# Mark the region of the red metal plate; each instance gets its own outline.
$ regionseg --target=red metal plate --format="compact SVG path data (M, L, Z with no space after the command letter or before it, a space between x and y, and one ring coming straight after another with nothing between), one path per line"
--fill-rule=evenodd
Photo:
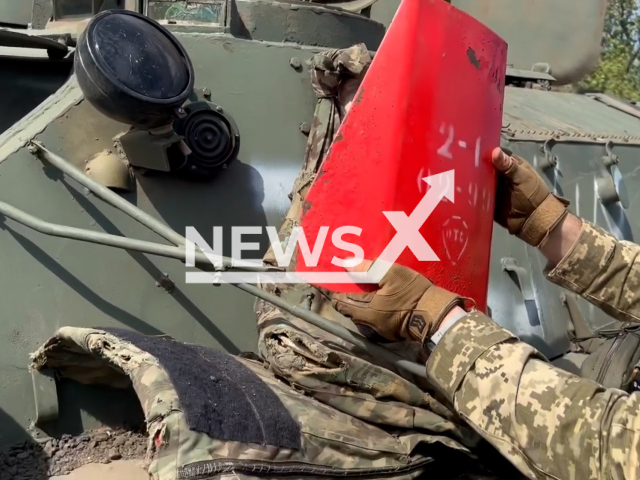
M331 262L334 257L349 259L353 254L336 247L332 241L333 231L345 225L361 229L360 234L344 234L342 240L362 247L365 259L377 259L397 233L385 212L404 212L406 218L426 206L417 208L429 189L442 191L446 181L454 181L446 195L418 229L440 261L420 261L409 247L401 253L397 262L421 272L440 286L474 299L481 310L486 309L496 178L490 159L492 149L500 145L507 45L503 40L481 23L442 0L404 0L394 18L316 179L307 196L302 225L311 250L322 226L330 227L317 265L308 267L298 249L296 263L296 272L344 272L344 268ZM355 284L324 284L326 288L336 291L363 291ZM453 174L441 175L430 187L422 178L454 170ZM410 232L408 228L399 238L407 241Z

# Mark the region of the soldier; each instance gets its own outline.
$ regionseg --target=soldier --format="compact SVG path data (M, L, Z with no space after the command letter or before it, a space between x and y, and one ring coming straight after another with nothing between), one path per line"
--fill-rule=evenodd
M523 342L479 311L466 307L465 299L432 284L428 279L409 269L395 265L382 280L378 291L366 294L335 294L332 301L336 309L353 320L363 333L375 333L393 341L418 340L430 354L426 366L429 379L445 401L481 435L527 476L534 479L640 479L640 394L609 388L554 367L533 347ZM567 200L552 194L538 175L524 159L495 149L492 162L500 174L494 221L522 240L539 249L549 262L544 272L550 281L580 295L620 321L640 322L640 246L619 240L602 229L569 213ZM358 269L368 268L364 262Z

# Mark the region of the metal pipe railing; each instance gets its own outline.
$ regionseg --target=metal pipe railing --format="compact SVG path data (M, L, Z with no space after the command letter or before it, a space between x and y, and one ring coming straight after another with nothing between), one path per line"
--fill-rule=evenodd
M45 160L70 177L88 189L96 196L102 200L117 208L151 230L175 245L186 245L186 239L171 228L156 218L143 211L114 192L86 175L65 159L48 150L38 142L31 140L30 151L43 160Z
M52 236L71 239L123 249L171 258L186 262L186 249L182 246L171 246L99 232L57 224L50 223L29 214L4 202L0 202L0 213L9 218L21 224L41 233ZM204 253L195 251L194 256L196 266L204 270L210 270L212 265L214 270L223 271L234 269L242 269L259 272L273 271L273 267L259 266L244 266L234 264L233 260L223 256L220 263L214 265Z
M32 141L29 147L32 154L54 166L88 189L99 198L122 211L140 223L175 245L170 246L77 228L49 223L0 201L0 213L18 222L43 234L72 239L177 259L186 261L186 239L171 228L124 199L108 188L91 179L65 159L48 150L38 142ZM408 360L396 353L370 341L363 337L311 311L292 304L255 286L244 283L231 283L231 285L266 301L311 324L336 336L371 354L393 364L403 371L426 379L426 366ZM283 271L279 268L247 265L232 258L215 256L219 263L212 266L214 271L240 270L262 272L266 275L275 271ZM212 263L204 253L196 250L195 255L196 266L203 270L211 270Z

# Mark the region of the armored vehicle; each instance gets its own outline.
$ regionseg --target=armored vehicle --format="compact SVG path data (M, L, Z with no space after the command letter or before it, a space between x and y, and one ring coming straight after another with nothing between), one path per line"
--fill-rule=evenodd
M0 0L0 75L4 94L0 100L0 252L2 264L0 296L3 312L0 370L2 374L0 444L10 445L29 433L37 437L46 423L52 431L77 433L127 414L109 394L27 371L29 356L61 326L109 326L196 343L233 353L255 351L257 340L252 288L185 284L183 233L188 225L203 233L221 225L224 257L231 257L230 226L279 227L290 205L290 189L302 166L314 115L323 93L312 88L308 63L318 53L364 44L370 53L377 50L400 2L396 0L367 0L302 2L273 0L22 0ZM533 162L557 193L570 199L577 214L632 242L640 233L632 212L638 206L634 186L639 179L636 157L640 149L640 110L628 102L598 93L585 95L555 91L554 87L574 83L597 67L606 0L484 0L451 0L452 4L489 26L507 41L509 47L502 135L503 145ZM571 368L567 323L578 316L596 330L614 320L555 288L543 278L544 260L533 250L499 230L494 232L488 303L492 317L556 361ZM127 50L111 40L122 33L141 37L134 50ZM256 258L262 258L269 244L265 234L256 237ZM165 37L145 18L159 23L174 35Z

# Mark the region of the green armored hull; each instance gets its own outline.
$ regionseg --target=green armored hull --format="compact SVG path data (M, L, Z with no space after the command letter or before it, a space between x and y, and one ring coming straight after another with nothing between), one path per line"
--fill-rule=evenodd
M29 434L41 437L43 431L77 433L95 426L128 420L119 406L125 395L48 379L28 371L29 356L61 326L127 328L149 335L165 335L236 354L256 350L257 338L253 296L235 287L185 284L185 268L171 249L152 256L130 242L105 248L113 236L78 242L69 233L38 221L154 243L165 243L161 234L100 199L59 165L74 167L182 236L188 225L208 235L214 225L224 227L223 255L231 257L230 226L280 227L291 204L289 194L302 165L319 98L311 84L309 63L318 54L363 43L371 53L377 49L398 2L351 2L332 6L306 2L227 0L188 1L35 2L20 12L0 3L0 13L7 9L6 28L0 30L0 80L6 93L0 101L0 200L4 215L0 231L2 327L0 417L4 419L0 443L9 445ZM550 86L572 83L593 69L597 63L604 1L581 2L579 11L559 6L553 21L544 17L545 32L538 27L516 28L503 12L505 2L451 2L487 23L508 41L510 52L502 137L505 146L535 163L557 193L571 200L576 213L627 240L638 239L640 225L634 220L637 155L640 150L640 110L629 103L600 94L582 95L550 91ZM101 113L86 99L73 68L74 51L89 19L103 9L126 8L157 20L174 34L193 65L193 84L184 101L177 125L191 155L180 149L173 132L148 124L154 136L131 129L131 123L116 121ZM571 349L565 330L569 318L580 314L594 329L612 323L610 317L563 294L542 277L543 259L533 250L496 229L493 244L489 305L494 319L560 362ZM562 43L563 18L580 14L584 36ZM519 17L540 18L557 2L523 2ZM267 236L256 236L256 258L261 258L268 246ZM123 112L135 118L142 110ZM130 421L140 413L134 404ZM549 48L549 35L557 41Z

